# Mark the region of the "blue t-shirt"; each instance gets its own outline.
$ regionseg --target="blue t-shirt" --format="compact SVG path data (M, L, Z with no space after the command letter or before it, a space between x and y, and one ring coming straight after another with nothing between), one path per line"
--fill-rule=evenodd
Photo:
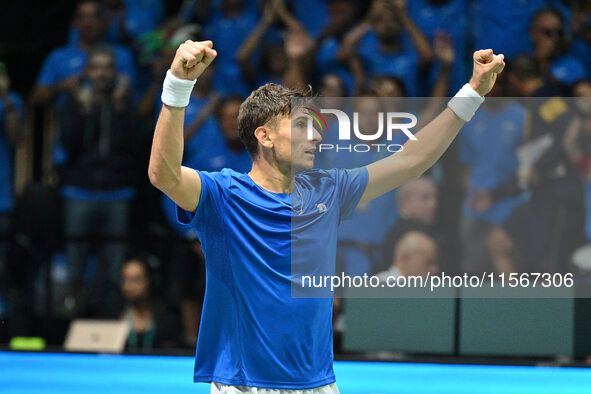
M497 53L502 53L508 58L520 53L529 53L532 48L529 38L529 28L533 14L546 5L544 0L498 0L494 2L482 0L473 1L473 15L472 20L479 22L471 24L474 37L474 49L481 49L492 48Z
M46 59L42 67L36 83L42 86L53 85L69 77L80 73L86 65L88 58L88 52L82 50L76 45L69 45L53 50ZM126 48L116 45L110 46L115 56L115 65L117 72L128 77L132 86L135 84L135 66L132 53ZM64 96L60 95L57 99L59 104L63 103Z
M569 55L574 57L583 64L585 68L587 77L591 77L591 56L588 54L591 53L591 43L586 42L579 37L577 37L573 42L569 50Z
M396 53L384 53L379 46L379 38L373 30L369 30L363 37L359 43L357 52L363 63L368 79L377 74L381 74L391 76L395 76L403 80L408 96L412 97L417 95L417 82L418 56L413 47L408 44L408 40L403 32L401 37L402 45L402 50Z
M337 228L340 221L351 216L367 185L368 175L366 167L350 170L311 170L296 175L295 180L302 199L295 192L290 195L265 191L255 184L249 176L227 169L214 173L200 172L202 187L199 205L194 216L179 208L179 219L195 228L201 242L206 261L206 289L195 362L194 381L284 389L310 389L334 382L332 340L332 298L292 298L292 283L298 281L296 272L312 275L335 264ZM303 204L303 214L292 213L291 204L298 210Z
M6 139L5 134L5 112L4 101L0 99L0 212L4 212L12 210L14 203L13 176L14 170L13 167L13 148ZM20 116L23 117L23 103L20 95L14 92L10 92L9 97L10 101Z
M333 37L328 37L321 43L316 54L316 65L319 70L322 70L322 75L334 73L341 78L346 88L346 95L352 94L354 82L353 77L347 66L339 62L336 57L340 47L340 41Z
M204 30L204 36L212 40L215 44L218 55L215 62L216 68L214 73L212 82L215 90L222 95L231 94L237 94L246 96L250 93L250 89L243 77L241 68L236 60L236 54L243 42L249 35L257 24L257 17L256 13L245 11L239 16L234 18L224 17L215 19L206 26Z
M318 38L326 24L329 22L329 15L327 1L309 0L288 0L288 2L292 8L296 18L314 38Z
M429 0L413 0L408 3L408 10L409 14L413 20L432 43L437 31L443 31L448 34L451 38L455 53L455 61L452 68L450 82L450 90L449 94L453 94L463 86L469 76L469 66L471 66L471 57L467 52L469 33L468 15L466 11L468 8L467 0L453 0L440 5L433 5ZM436 63L431 69L429 73L428 86L422 86L426 90L421 93L429 95L440 71L440 64Z
M471 198L471 193L478 189L490 190L513 177L519 164L516 152L523 139L523 135L526 119L526 111L522 106L516 103L512 103L497 111L491 111L485 106L478 111L472 120L465 125L460 135L459 146L460 161L470 167L469 190L467 200ZM496 202L489 210L479 213L472 211L467 202L464 203L463 212L465 216L477 218L495 223L502 223L508 218L515 208L524 202L522 195L511 198L503 198Z
M550 72L554 78L563 84L569 85L580 79L587 77L587 73L583 64L575 57L568 55L563 55L554 60L550 66Z

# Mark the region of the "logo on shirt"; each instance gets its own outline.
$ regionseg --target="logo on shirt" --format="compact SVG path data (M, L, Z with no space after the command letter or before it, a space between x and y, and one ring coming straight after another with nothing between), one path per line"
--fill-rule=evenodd
M320 203L315 206L318 208L319 213L323 213L327 211L327 208L325 204L324 203Z

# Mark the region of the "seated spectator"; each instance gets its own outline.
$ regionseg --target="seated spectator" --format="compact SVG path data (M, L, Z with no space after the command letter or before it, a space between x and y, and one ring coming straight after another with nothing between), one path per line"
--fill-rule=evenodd
M446 237L442 234L437 233L434 226L438 207L438 194L437 187L431 178L423 176L419 178L408 181L398 188L397 193L397 207L398 217L395 224L389 231L383 242L383 256L382 263L373 268L375 273L386 269L393 260L393 249L403 235L410 231L414 230L424 232L428 234L435 239L438 244L440 250L443 251L446 243Z
M153 280L153 269L146 258L138 256L126 259L121 266L119 288L121 295L121 301L118 306L106 305L101 312L101 318L119 319L128 322L130 329L126 344L124 349L135 351L147 351L160 348L173 348L178 344L179 334L178 316L171 312L171 308L165 305L155 294Z
M572 164L578 171L585 186L585 193L586 217L585 232L587 241L591 242L591 79L584 79L576 82L573 86L573 96L580 98L575 100L575 114L568 127L565 138L565 148Z
M407 276L415 276L426 277L428 273L433 274L439 273L439 267L437 261L437 246L433 238L424 232L416 231L409 231L401 237L394 247L393 258L390 267L386 270L376 274L381 282L386 282L389 277Z
M487 0L476 0L471 2L472 13L470 18L473 22L470 27L474 38L473 47L477 49L486 48L494 48L495 52L503 53L508 60L519 53L529 53L532 48L531 42L524 38L528 36L530 22L534 14L548 3L544 0L529 0L525 1L505 0L496 0L494 4L494 10L491 9L491 2Z
M32 94L33 101L39 104L47 104L55 98L59 100L58 104L62 104L65 97L64 93L77 91L83 83L85 78L83 74L88 58L89 52L104 40L105 24L104 14L101 3L95 0L81 0L76 7L74 24L79 31L78 41L74 44L69 45L53 50L46 59L39 74L35 88ZM133 86L135 79L135 67L132 53L127 48L113 44L111 48L115 57L115 69L120 76L119 83Z
M369 22L363 22L346 35L338 55L343 61L354 61L350 66L353 70L358 85L375 74L382 74L396 76L403 79L410 97L422 93L417 90L418 76L430 66L433 60L433 54L431 46L425 36L408 15L404 3L399 1L394 3L382 0L374 0L369 13ZM356 65L357 56L360 61ZM406 37L405 32L410 38Z
M14 192L13 188L14 178L14 157L13 153L16 146L23 141L23 121L24 111L23 104L20 94L10 90L10 80L5 63L0 62L0 317L5 316L9 313L10 298L14 294L9 294L14 290L10 278L10 271L8 255L10 238L13 233L12 228L12 214L14 207Z
M500 199L486 210L478 210L479 194L513 178L518 166L517 150L521 145L528 124L526 111L524 107L516 102L497 98L505 95L500 79L488 96L497 97L486 101L470 122L466 124L459 136L459 158L464 167L464 182L467 194L464 202L461 223L461 236L463 255L463 272L476 273L493 270L498 273L507 273L516 272L516 263L512 244L500 226L505 223L517 206L525 202L525 195Z
M60 114L60 142L67 154L68 159L60 169L62 189L61 193L64 200L64 231L67 239L66 250L69 265L70 296L75 300L66 303L72 307L69 314L80 312L86 302L94 303L116 296L119 267L126 253L126 238L129 234L130 216L135 190L135 180L142 178L143 171L140 165L144 160L141 156L145 139L138 131L135 111L128 93L116 84L115 55L107 48L97 48L90 54L87 67L88 83L66 97L65 104ZM97 257L92 290L85 286L85 276L88 258L95 251Z
M576 58L567 54L566 49L564 25L564 21L560 12L552 8L545 8L540 10L533 16L530 28L530 35L533 46L532 54L539 64L542 75L550 81L568 85L572 84L573 82L586 76L586 70L580 61Z

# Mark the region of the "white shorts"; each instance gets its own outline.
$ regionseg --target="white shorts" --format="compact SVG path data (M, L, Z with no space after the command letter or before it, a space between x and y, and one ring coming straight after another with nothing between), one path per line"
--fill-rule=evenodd
M301 390L264 388L260 388L248 386L232 386L214 382L211 383L211 394L339 394L339 391L335 382L327 385L311 389L307 389Z

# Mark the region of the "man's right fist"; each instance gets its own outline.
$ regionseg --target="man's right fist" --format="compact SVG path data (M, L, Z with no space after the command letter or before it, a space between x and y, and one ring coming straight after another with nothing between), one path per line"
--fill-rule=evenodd
M217 53L213 48L213 44L211 40L198 42L187 40L186 42L180 45L176 52L175 57L170 68L172 75L180 79L191 80L195 80L211 63L217 55Z

